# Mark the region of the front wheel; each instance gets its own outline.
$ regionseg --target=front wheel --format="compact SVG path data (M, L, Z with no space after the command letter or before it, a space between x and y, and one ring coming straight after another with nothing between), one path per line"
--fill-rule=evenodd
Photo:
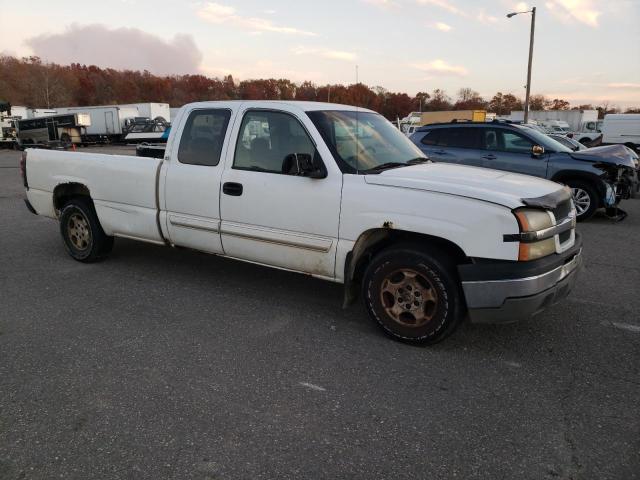
M114 238L106 235L99 222L93 205L90 200L83 197L78 197L70 200L63 208L60 215L60 227L62 237L68 252L75 260L85 263L89 263L101 260L113 249Z
M416 246L390 248L382 252L373 259L366 270L362 287L364 300L369 314L386 333L395 339L409 343L424 344L432 344L443 340L453 332L463 317L465 309L459 283L455 275L455 266L450 263L446 254L439 250L427 248L429 253Z
M592 217L595 213L598 207L598 193L592 184L579 180L567 180L567 185L571 188L577 215L577 221L583 221Z

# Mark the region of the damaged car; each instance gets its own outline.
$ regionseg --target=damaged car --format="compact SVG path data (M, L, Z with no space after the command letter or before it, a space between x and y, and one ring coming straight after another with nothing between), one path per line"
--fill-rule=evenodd
M617 146L596 148L579 151L573 151L548 136L533 129L501 121L492 122L446 123L423 126L409 138L433 161L475 166L525 174L549 179L569 186L572 191L579 221L591 218L599 208L604 208L608 216L615 219L624 218L625 214L618 208L620 201L630 196L637 181L637 163L625 152L620 152Z

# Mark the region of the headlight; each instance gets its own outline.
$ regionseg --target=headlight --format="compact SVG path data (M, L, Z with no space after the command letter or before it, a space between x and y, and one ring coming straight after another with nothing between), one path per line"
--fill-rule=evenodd
M532 209L519 209L514 212L519 224L521 234L540 232L554 227L554 222L548 212L544 210ZM519 245L519 261L528 261L533 260L547 256L556 252L555 237L552 237L537 241L525 242L521 241Z

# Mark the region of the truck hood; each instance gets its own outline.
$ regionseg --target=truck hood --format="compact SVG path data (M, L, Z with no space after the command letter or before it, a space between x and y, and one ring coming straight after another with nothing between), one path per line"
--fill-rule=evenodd
M609 145L599 147L589 148L585 150L570 153L573 159L595 163L604 163L635 168L634 153L624 145Z
M543 197L554 193L564 188L557 183L534 177L490 169L441 163L428 163L417 165L397 168L384 171L378 174L365 175L365 181L369 184L415 189L452 195L462 196L505 206L509 208L516 208L524 205L523 199Z

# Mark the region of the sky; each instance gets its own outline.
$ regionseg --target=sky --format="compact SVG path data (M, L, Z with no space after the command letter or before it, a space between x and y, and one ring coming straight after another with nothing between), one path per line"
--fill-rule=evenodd
M622 107L640 107L640 0L541 0L532 4L510 0L226 0L204 1L160 0L22 0L0 0L3 24L0 30L0 53L20 56L37 55L45 60L65 64L76 62L114 68L145 69L157 74L201 73L210 76L232 75L237 80L257 78L287 78L297 82L309 80L318 84L335 83L351 84L358 80L372 87L376 86L411 94L441 88L454 97L459 88L470 87L489 98L498 91L524 96L531 14L521 14L507 20L506 13L537 7L532 83L532 92L567 100L574 104L607 102Z

